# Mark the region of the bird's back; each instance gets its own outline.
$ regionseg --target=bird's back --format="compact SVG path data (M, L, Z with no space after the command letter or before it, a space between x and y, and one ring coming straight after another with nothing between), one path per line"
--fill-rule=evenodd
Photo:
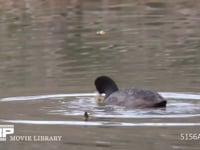
M114 105L123 106L131 108L138 108L155 107L165 107L166 103L166 100L156 92L148 90L140 89L135 89L134 88L130 89L120 90L113 93L111 95L105 99L105 103L109 105Z

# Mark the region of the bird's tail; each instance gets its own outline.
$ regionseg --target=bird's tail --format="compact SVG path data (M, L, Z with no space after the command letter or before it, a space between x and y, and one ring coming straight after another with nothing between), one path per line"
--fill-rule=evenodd
M167 101L162 101L160 102L155 104L154 107L166 107Z

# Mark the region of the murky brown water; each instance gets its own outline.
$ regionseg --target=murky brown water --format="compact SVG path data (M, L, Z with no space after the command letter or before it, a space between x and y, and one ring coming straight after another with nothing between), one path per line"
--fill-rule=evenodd
M90 1L66 0L58 1L54 0L48 1L19 1L9 0L0 2L0 98L0 125L15 125L15 135L31 136L35 135L62 136L62 140L57 142L50 142L26 141L18 142L9 141L9 136L6 142L0 142L0 149L14 149L18 150L25 149L92 149L120 149L177 150L181 149L190 150L196 150L200 148L200 92L200 77L200 33L199 26L200 4L194 0L188 1L184 0L174 1L149 0L135 1L130 0ZM118 83L120 88L135 87L141 87L159 91L169 101L166 110L126 110L126 108L97 106L94 100L94 79L101 74L112 76ZM187 138L187 133L198 134L199 138L190 140L181 140L181 135ZM90 115L89 121L85 122L82 116L86 110ZM106 33L100 36L96 33L102 30Z

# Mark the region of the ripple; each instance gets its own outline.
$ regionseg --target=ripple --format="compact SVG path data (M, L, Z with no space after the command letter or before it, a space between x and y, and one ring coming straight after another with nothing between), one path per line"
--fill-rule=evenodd
M45 125L57 125L76 126L116 126L133 127L164 127L162 126L169 127L186 126L200 126L200 123L180 123L182 122L174 123L170 122L158 123L151 122L145 123L147 122L142 123L138 123L122 122L112 122L100 121L96 122L92 121L49 121L51 120L46 121L30 120L0 120L3 122L8 123L25 124Z
M115 106L100 106L96 104L94 96L98 93L81 93L63 94L45 95L14 97L9 97L0 99L0 102L12 102L25 101L24 105L25 104L29 104L30 101L34 101L36 103L40 104L44 100L49 103L47 100L51 100L56 101L56 105L52 105L50 108L45 105L39 109L44 111L42 112L48 115L71 116L83 116L83 112L88 112L90 116L98 118L119 118L124 119L131 118L129 119L138 118L158 118L162 119L167 118L189 118L200 117L200 103L198 103L200 99L200 93L184 93L160 92L161 95L167 99L168 99L168 103L166 108L154 109L149 108L147 109L127 109L123 107Z
M98 94L94 93L76 93L72 94L59 94L49 95L45 95L29 96L25 96L13 97L9 97L0 99L0 101L4 102L13 101L25 101L34 100L49 99L60 98L69 97L73 97L82 96L80 97L89 96L95 96Z
M85 97L92 96L97 96L97 93L73 93L69 94L61 94L45 95L29 96L10 97L0 99L0 103L2 101L22 101L35 100L57 98L74 97L83 97L87 96ZM161 94L164 98L171 99L185 99L200 100L200 93L183 93L167 92L159 92L159 94Z

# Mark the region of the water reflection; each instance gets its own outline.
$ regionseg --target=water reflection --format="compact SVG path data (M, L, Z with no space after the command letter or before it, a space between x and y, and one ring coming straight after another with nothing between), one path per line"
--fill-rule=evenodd
M29 1L19 3L13 1L13 5L6 2L2 3L1 9L3 14L0 18L1 22L0 27L1 37L0 35L1 51L1 78L0 82L3 86L1 91L6 91L9 89L13 94L15 86L22 91L27 90L32 91L36 91L38 87L46 87L37 91L45 92L52 91L60 87L65 87L70 92L85 92L91 88L90 84L94 78L100 74L108 74L116 77L121 83L123 87L130 86L139 86L166 91L188 91L193 92L199 90L199 80L198 76L200 72L199 67L199 39L198 6L192 2L162 2L158 1L152 2L148 1L138 2L127 1L123 2L111 1L107 2L101 1L97 2L65 1L59 2L37 1L37 3ZM96 35L96 31L105 30L106 34L102 36ZM165 84L159 84L165 80Z

